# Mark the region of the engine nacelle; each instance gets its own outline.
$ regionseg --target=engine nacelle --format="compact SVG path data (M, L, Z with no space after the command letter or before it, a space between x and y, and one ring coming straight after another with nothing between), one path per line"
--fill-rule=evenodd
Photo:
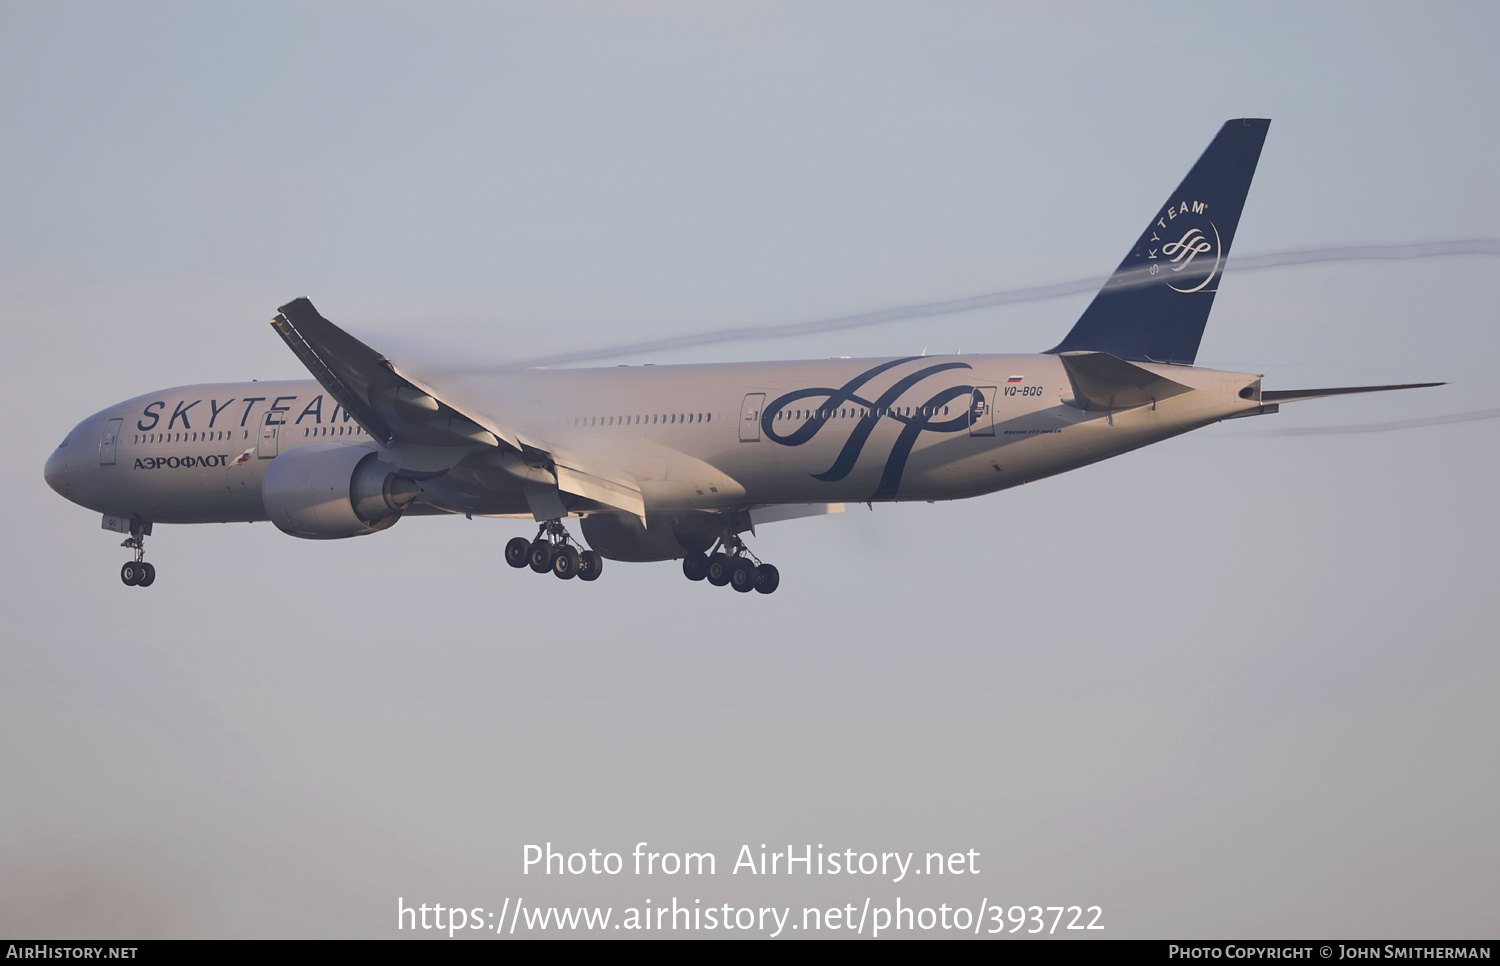
M658 561L681 558L692 552L703 552L710 548L726 526L738 533L749 528L748 514L722 514L703 511L690 511L676 514L653 514L648 517L649 526L643 526L639 518L623 514L591 514L582 519L581 530L590 548L609 559L638 562Z
M336 539L373 533L391 527L421 491L414 481L397 476L394 467L379 460L377 453L363 447L326 442L302 445L277 455L268 468L262 485L263 504L270 519L283 533L306 539Z

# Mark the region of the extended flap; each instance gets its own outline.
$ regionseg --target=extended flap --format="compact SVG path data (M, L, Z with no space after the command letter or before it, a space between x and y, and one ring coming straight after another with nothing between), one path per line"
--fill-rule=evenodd
M625 511L645 521L645 502L639 487L632 482L618 478L609 478L575 467L567 466L559 458L553 464L559 490Z

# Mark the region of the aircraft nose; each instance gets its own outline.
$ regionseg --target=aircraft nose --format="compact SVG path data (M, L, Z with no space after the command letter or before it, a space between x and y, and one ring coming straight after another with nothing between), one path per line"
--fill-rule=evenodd
M44 478L49 486L55 491L62 495L66 496L65 487L65 479L67 467L67 459L63 447L59 447L49 456L44 467Z

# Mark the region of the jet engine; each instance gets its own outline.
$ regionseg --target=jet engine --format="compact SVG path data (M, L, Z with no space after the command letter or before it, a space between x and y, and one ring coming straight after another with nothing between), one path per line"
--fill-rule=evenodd
M638 517L612 513L590 514L581 521L582 533L591 548L606 558L634 562L658 561L681 558L693 552L705 552L726 528L739 532L749 528L748 516L742 521L736 518L745 514L729 515L700 511L676 514L653 514L648 517L649 526L643 526Z
M363 447L327 442L299 446L277 455L268 468L262 485L263 504L271 521L284 533L305 539L336 539L373 533L391 527L421 492L415 481L396 475L397 468L380 460L377 453Z

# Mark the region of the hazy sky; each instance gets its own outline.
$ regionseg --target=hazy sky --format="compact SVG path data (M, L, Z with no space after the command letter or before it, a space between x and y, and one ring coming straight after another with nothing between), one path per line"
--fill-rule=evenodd
M266 524L159 528L147 545L160 576L149 592L121 587L119 537L45 487L42 462L77 420L118 400L170 385L306 375L264 321L297 294L391 355L457 363L514 360L732 326L773 325L1107 273L1227 117L1273 118L1235 250L1500 237L1494 4L1033 4L609 4L9 4L0 9L0 289L4 480L17 501L0 576L8 627L0 654L0 934L8 936L396 936L396 899L467 907L527 903L802 905L847 903L1101 905L1106 937L1494 937L1500 881L1495 559L1498 419L1373 432L1300 433L1496 410L1494 257L1286 268L1225 277L1198 362L1264 374L1267 389L1444 379L1443 389L1295 404L1274 417L1234 421L1063 476L975 501L891 506L763 527L752 547L783 573L774 598L688 583L675 564L611 564L592 586L510 570L500 554L519 522L412 519L370 539L295 541ZM1047 349L1087 305L1082 296L788 340L690 349L627 360L664 362ZM728 875L740 844L861 851L978 851L980 874L939 880ZM522 875L524 844L566 849L714 851L715 878Z

